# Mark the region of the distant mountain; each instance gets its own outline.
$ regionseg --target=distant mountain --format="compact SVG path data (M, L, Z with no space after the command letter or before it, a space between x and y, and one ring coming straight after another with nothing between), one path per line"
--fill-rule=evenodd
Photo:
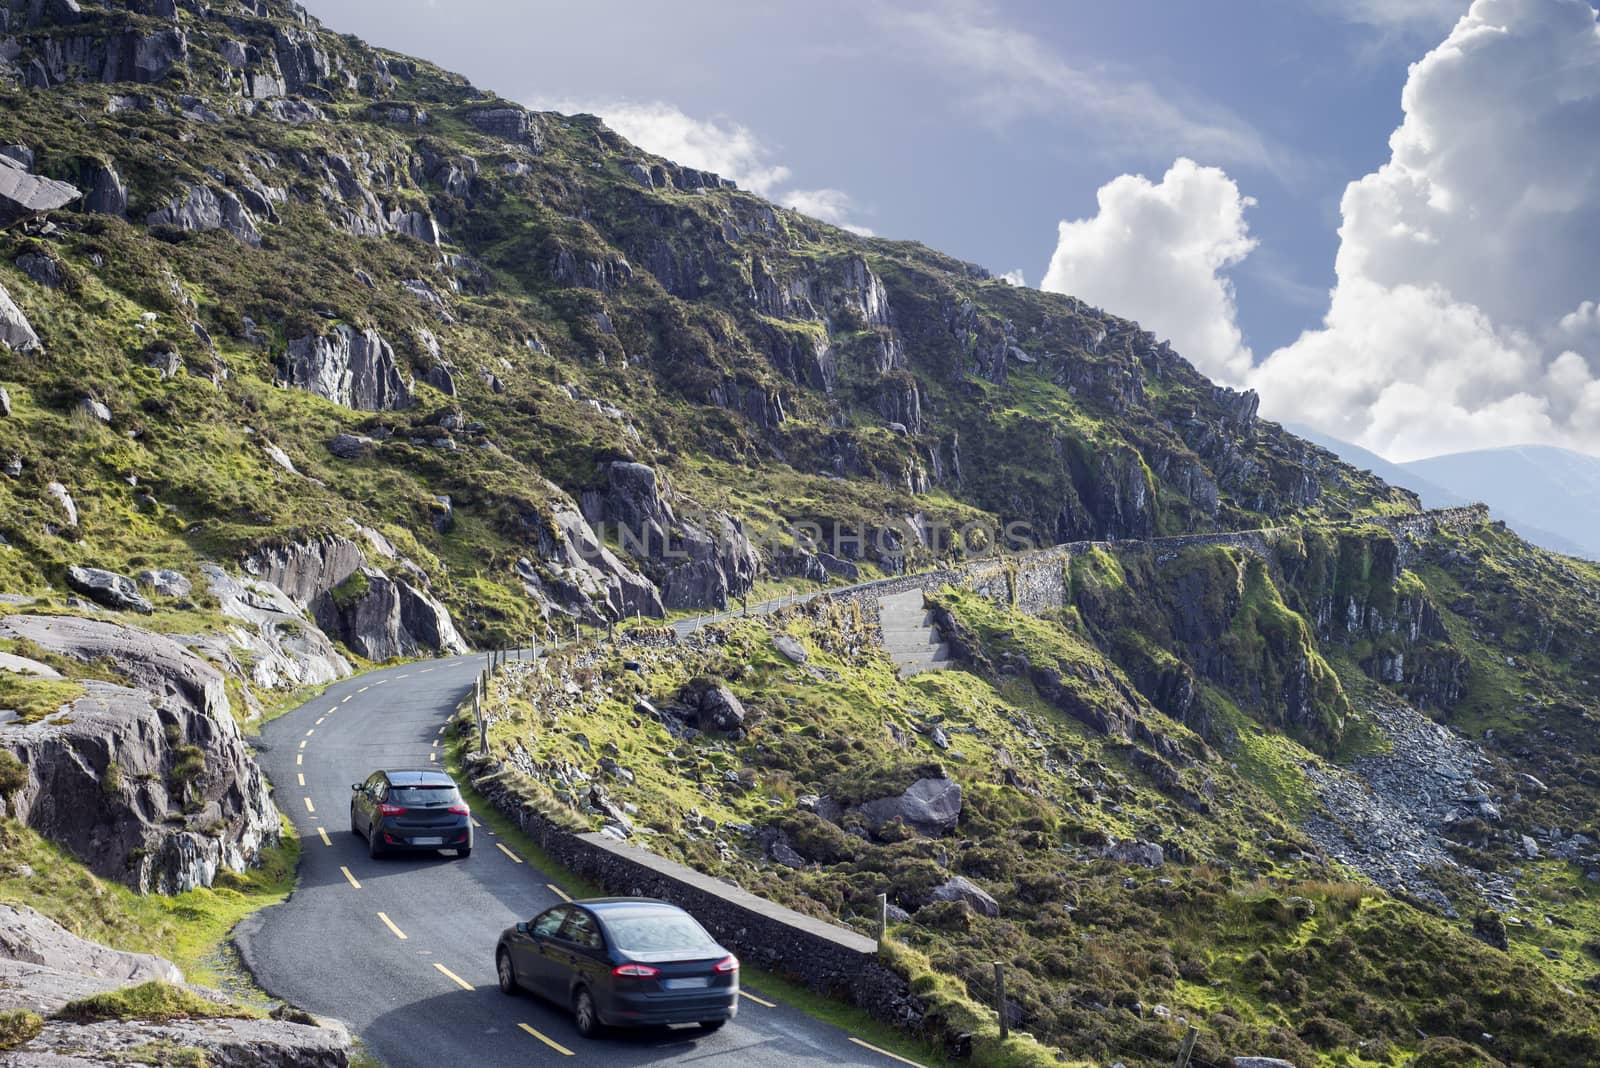
M1514 446L1449 454L1401 464L1394 463L1368 450L1301 425L1286 425L1286 430L1330 450L1347 463L1364 468L1391 484L1416 492L1429 509L1479 501L1489 505L1494 514L1531 541L1549 550L1590 559L1600 559L1600 458L1550 446Z

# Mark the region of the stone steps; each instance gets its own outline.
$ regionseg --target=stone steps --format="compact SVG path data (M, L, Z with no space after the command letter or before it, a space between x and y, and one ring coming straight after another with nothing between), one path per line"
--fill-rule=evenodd
M948 666L950 661L949 649L932 623L932 613L923 608L923 591L915 590L879 597L879 615L883 644L903 677L931 670L939 670Z

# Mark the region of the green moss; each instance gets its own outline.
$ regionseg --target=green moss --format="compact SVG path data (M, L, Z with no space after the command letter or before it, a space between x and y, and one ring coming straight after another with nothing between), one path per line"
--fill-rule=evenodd
M21 722L32 723L56 712L86 694L84 687L74 681L47 679L0 671L0 708L16 711Z
M43 1027L43 1019L34 1012L19 1009L0 1012L0 1051L13 1050L25 1045L38 1035Z
M230 1018L248 1018L261 1015L255 1011L239 1005L215 1002L202 997L186 988L160 981L151 981L139 985L75 1000L68 1003L56 1014L60 1019L79 1024L110 1020L164 1022L181 1019Z

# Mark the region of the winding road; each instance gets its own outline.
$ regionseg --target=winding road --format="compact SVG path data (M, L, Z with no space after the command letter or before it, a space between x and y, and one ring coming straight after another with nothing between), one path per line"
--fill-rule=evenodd
M313 1013L346 1021L391 1068L431 1068L562 1063L627 1066L692 1063L719 1068L905 1064L839 1029L762 995L759 982L744 996L737 1019L712 1035L693 1028L614 1033L599 1040L582 1039L565 1011L528 997L506 998L496 987L493 952L500 931L562 899L561 875L541 870L482 827L470 859L426 856L371 860L363 840L349 832L349 786L381 767L429 766L443 762L443 727L484 663L478 655L384 668L331 686L322 696L265 726L259 758L274 786L276 804L290 817L304 845L299 885L287 902L260 912L235 934L246 964L267 992Z

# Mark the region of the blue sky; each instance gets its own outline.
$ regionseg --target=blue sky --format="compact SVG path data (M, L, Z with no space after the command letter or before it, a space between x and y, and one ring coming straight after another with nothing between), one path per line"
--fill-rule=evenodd
M332 28L435 61L510 99L598 111L647 147L696 144L760 192L888 237L916 239L999 272L1020 269L1026 284L1064 287L1155 327L1210 374L1262 389L1266 410L1400 457L1527 439L1600 449L1600 382L1590 412L1562 400L1600 371L1600 341L1551 340L1559 318L1548 309L1457 298L1471 280L1450 276L1449 262L1517 252L1515 234L1473 248L1469 220L1510 208L1509 196L1537 176L1499 173L1496 160L1514 146L1533 163L1578 141L1585 123L1600 122L1600 46L1587 0L1476 0L1428 0L1116 0L814 0L803 7L769 0L531 2L527 0L308 0L306 7ZM1359 324L1388 313L1404 326L1427 316L1403 300L1437 288L1443 295L1426 309L1439 329L1398 349ZM1429 146L1430 134L1478 118L1489 135L1461 134L1482 159ZM1548 211L1534 222L1588 228L1596 194ZM1383 245L1386 232L1443 236L1433 260ZM1329 403L1312 403L1340 368L1364 360L1362 378ZM1556 285L1563 307L1581 317L1600 289ZM1449 363L1466 345L1500 370L1489 376ZM1558 91L1536 84L1559 54L1572 75ZM1595 260L1594 245L1572 246L1561 278ZM1421 186L1429 191L1407 216L1383 214ZM1549 118L1542 144L1522 144L1531 116ZM1231 221L1187 224L1171 212L1220 212ZM1058 251L1058 222L1096 219L1099 225L1075 230ZM1483 85L1482 117L1451 112ZM1418 151L1391 158L1391 136L1406 130ZM1463 200L1480 169L1504 180ZM1366 252L1380 247L1401 268L1385 273ZM1364 180L1368 210L1340 198ZM1570 343L1581 366L1554 373ZM1181 157L1199 166L1162 179ZM1437 62L1410 69L1449 38ZM1096 201L1110 189L1121 197L1111 210Z

